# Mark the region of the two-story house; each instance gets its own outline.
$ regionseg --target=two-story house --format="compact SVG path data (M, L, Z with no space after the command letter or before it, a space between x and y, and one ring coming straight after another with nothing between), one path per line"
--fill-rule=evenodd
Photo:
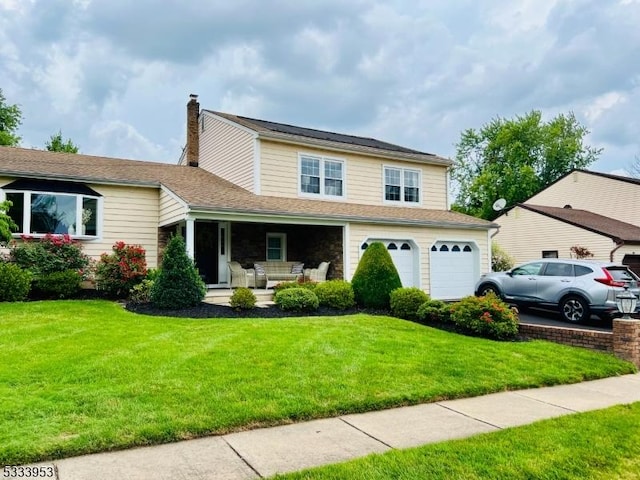
M437 298L458 298L472 293L475 280L490 267L489 235L494 224L448 210L448 159L368 138L341 134L246 118L200 108L195 95L187 105L187 144L178 165L0 147L0 199L8 198L15 204L10 213L20 226L20 234L68 233L83 242L87 252L95 257L108 250L115 241L139 244L146 248L149 265L155 266L170 234L181 233L206 282L212 288L229 286L228 262L234 260L248 267L258 261L296 260L311 268L324 261L330 262L329 278L351 279L362 253L372 241L382 241L387 247L406 286L417 286Z

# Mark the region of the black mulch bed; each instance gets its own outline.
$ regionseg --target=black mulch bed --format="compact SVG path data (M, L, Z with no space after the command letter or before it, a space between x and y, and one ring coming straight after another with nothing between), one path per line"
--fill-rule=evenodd
M125 308L131 312L148 315L190 318L279 318L309 316L337 316L364 313L378 315L390 315L390 311L352 308L353 309L339 310L326 307L321 307L317 310L312 312L306 312L284 311L274 305L256 307L252 309L244 310L237 310L225 305L215 305L202 302L198 305L194 307L177 310L164 310L155 308L150 304L135 304L131 303L127 304Z

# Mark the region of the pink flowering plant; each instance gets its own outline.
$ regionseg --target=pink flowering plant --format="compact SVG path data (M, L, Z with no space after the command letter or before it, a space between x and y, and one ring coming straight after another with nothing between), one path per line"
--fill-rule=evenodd
M72 270L78 273L82 278L86 278L91 272L91 259L82 250L82 244L72 238L68 234L60 235L48 234L41 238L36 238L26 235L21 236L22 242L11 243L10 260L23 269L29 270L36 278L56 272L62 272Z
M493 293L483 297L468 296L450 306L451 321L463 331L476 335L501 340L514 339L518 332L518 318L512 309Z
M118 241L113 245L111 254L103 253L96 267L96 279L98 289L105 291L109 295L117 297L126 297L129 293L131 289L143 281L147 274L146 251L141 245L127 245L122 241Z

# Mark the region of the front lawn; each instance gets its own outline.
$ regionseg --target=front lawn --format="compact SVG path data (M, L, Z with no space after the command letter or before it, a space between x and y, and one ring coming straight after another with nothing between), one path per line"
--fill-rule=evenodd
M389 317L365 315L276 319L217 319L197 320L135 315L108 301L59 301L0 305L0 463L13 464L146 444L150 444L267 425L527 387L567 383L633 372L633 366L609 355L543 342L502 343L457 335Z
M412 449L391 451L380 455L374 455L344 463L276 477L285 480L337 480L342 479L361 480L390 479L415 480L462 479L469 480L492 479L519 480L534 479L572 480L595 479L607 480L640 478L640 402L599 411L560 417L525 426L477 436L467 439L428 445Z

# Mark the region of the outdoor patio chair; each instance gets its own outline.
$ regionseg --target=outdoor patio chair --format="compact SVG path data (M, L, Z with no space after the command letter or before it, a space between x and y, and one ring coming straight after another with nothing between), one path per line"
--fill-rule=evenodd
M239 262L235 261L229 261L228 265L231 275L231 288L238 287L246 287L255 288L255 273L254 269L246 269L241 266Z
M322 282L326 281L326 276L331 262L321 262L319 266L316 268L309 269L305 269L304 275L306 280L311 281L318 282Z

